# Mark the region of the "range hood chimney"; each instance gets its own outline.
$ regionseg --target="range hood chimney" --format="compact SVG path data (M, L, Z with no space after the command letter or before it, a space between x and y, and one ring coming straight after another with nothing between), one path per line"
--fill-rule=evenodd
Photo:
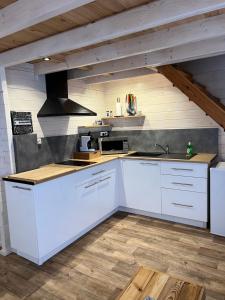
M75 102L68 98L68 90L67 75L67 71L64 71L45 75L46 83L47 99L37 115L37 117L43 117L64 116L96 116L97 114L90 110Z

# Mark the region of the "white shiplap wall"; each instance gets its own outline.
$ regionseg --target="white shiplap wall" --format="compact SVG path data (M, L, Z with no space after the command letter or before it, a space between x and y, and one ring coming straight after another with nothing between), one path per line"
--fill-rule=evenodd
M84 106L85 106L98 113L98 117L65 117L43 118L37 118L37 114L46 99L45 81L43 76L37 76L34 74L32 65L28 64L18 66L7 69L7 79L9 95L9 104L11 110L20 111L31 111L33 119L34 132L38 134L38 137L71 134L77 133L77 127L80 126L92 124L97 118L101 118L104 114L105 110L104 96L102 86L85 86L82 82L68 81L69 91L69 97Z
M224 143L225 139L225 135L222 129L196 105L188 100L188 98L179 90L172 85L170 81L160 74L153 74L146 76L118 81L104 84L105 99L106 103L106 108L115 111L115 105L117 97L120 97L123 104L124 112L125 110L125 97L127 93L134 93L137 97L138 111L141 111L146 117L143 129L152 129L191 128L199 128L216 127L220 128L220 132L219 147L221 156L225 159ZM129 127L125 129L137 129L139 128ZM123 128L116 128L122 130Z
M2 254L7 254L7 250L9 247L9 231L8 226L6 206L2 178L3 177L14 172L14 160L13 151L12 136L10 124L10 116L9 111L10 109L8 103L8 91L6 81L5 73L4 69L0 67L0 242L2 248L0 252Z

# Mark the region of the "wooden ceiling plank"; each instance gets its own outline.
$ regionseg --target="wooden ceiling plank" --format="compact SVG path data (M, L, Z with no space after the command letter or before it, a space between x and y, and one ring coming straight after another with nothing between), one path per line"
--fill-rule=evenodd
M143 34L137 37L127 39L87 50L77 53L69 55L65 57L65 63L61 63L59 64L42 62L35 65L35 72L38 74L43 74L60 71L62 70L76 68L119 59L140 54L157 51L163 49L169 48L216 37L225 36L225 15L219 15L221 16L211 17L207 19L195 21L191 23L176 26L169 29L165 29L154 32Z
M19 0L12 4L1 9L0 12L0 38L2 38L9 35L45 21L74 9L95 1L93 0L56 0L52 1L40 0Z
M125 58L113 61L95 65L93 65L91 69L87 71L77 69L69 70L68 75L70 79L85 79L102 75L112 72L113 73L124 71L132 70L145 67L155 67L163 65L178 63L186 61L191 60L199 59L207 57L220 55L225 53L225 37L213 39L188 44L157 51Z
M144 76L157 73L157 72L150 69L145 68L141 68L140 69L130 70L128 71L124 71L107 75L99 76L90 78L83 80L85 84L97 84L109 82L119 80L137 77L142 76Z
M10 50L0 54L0 63L6 66L11 66L47 56L65 52L96 44L131 34L139 32L167 24L212 11L225 8L225 1L219 0L210 1L210 0L199 1L191 0L169 0L171 1L158 0L158 1L150 3L98 21L93 24L90 24L40 40L18 48Z

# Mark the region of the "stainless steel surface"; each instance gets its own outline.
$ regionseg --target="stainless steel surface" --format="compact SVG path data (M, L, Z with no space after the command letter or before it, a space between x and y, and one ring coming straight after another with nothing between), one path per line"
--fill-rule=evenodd
M128 154L128 156L141 157L158 157L162 155L163 155L163 153L155 152L133 152L135 153Z
M172 203L173 205L178 206L190 208L194 207L192 206L194 205L189 205L177 203Z
M99 171L91 174L94 176L102 173L106 171L105 170L101 170Z
M30 190L32 189L23 187L17 186L13 186L13 188L24 190L28 191L32 191Z
M155 145L156 149L158 147L162 149L166 154L169 154L169 147L168 143L165 147L165 148L161 145L156 143Z
M124 154L128 153L128 138L123 136L118 136L116 137L103 137L98 139L99 149L101 154Z
M195 153L192 157L187 157L186 153L169 153L169 154L157 152L133 152L135 153L128 154L128 156L137 157L156 157L170 159L181 159L188 160L196 155Z
M163 154L162 153L161 158L176 159L183 159L188 160L195 156L197 154L194 154L190 157L187 156L186 153L170 153L168 154Z
M171 183L175 185L188 186L193 186L193 184L187 183L173 182Z

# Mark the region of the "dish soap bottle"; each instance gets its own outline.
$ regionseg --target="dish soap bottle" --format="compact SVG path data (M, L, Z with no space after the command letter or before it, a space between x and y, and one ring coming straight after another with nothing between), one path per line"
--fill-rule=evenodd
M187 145L187 154L186 152L187 156L187 157L191 158L193 155L193 146L190 140Z

